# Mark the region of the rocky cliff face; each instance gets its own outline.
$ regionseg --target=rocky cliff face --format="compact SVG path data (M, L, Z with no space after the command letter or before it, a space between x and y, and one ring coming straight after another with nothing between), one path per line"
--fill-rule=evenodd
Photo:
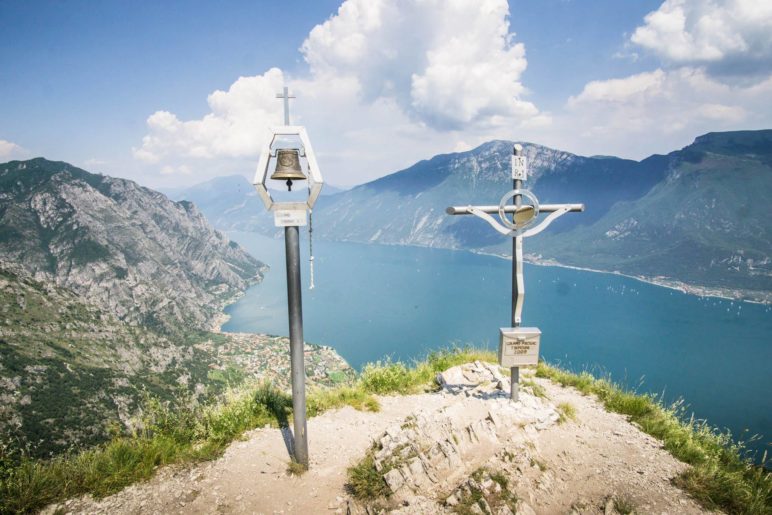
M14 161L0 166L0 259L21 264L38 280L51 282L103 307L129 323L172 329L176 327L205 328L227 300L260 278L264 265L246 253L222 234L212 229L194 205L188 202L172 202L160 193L142 187L131 181L92 174L64 163L39 158L24 162Z
M110 312L85 301L68 289L35 280L19 264L0 262L0 444L28 445L31 453L42 457L74 445L100 442L106 437L111 426L133 428L137 408L145 393L166 397L182 387L188 387L197 394L207 391L209 363L220 364L216 354L194 341L167 337L139 326L132 326L118 319Z
M118 428L135 430L142 425L142 412L148 395L175 404L202 401L243 380L258 378L288 388L289 375L288 339L263 335L195 332L167 335L119 320L108 311L85 301L68 289L35 280L18 264L0 261L0 459L9 448L24 447L33 455L44 457L76 446L101 442ZM352 377L353 371L331 348L306 344L306 375L311 385L334 384Z
M171 202L167 197L130 181L92 174L64 163L35 159L0 164L0 405L0 445L29 445L32 453L41 456L73 446L99 442L117 428L133 428L146 395L176 402L190 402L216 393L236 379L252 375L241 363L243 356L227 335L207 333L208 328L224 303L261 278L265 266L211 227L191 202Z

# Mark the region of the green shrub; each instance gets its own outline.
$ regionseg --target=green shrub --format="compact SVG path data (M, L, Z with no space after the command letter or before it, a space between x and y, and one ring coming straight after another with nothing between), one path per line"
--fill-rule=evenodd
M372 451L369 451L366 455L359 463L347 469L348 487L352 495L359 500L372 500L377 498L386 496L389 492L388 487L383 478L383 474L375 469L375 463Z

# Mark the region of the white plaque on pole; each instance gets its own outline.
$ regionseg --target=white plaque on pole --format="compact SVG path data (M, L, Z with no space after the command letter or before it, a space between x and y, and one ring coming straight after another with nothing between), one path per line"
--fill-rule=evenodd
M307 226L307 219L306 210L302 209L280 209L275 211L274 212L274 221L276 227L299 226Z
M533 327L517 327L513 328L500 328L500 342L498 354L499 362L502 367L512 367L538 364L539 351L541 331L537 328Z
M512 180L521 180L523 181L527 180L527 166L526 157L524 156L512 155Z

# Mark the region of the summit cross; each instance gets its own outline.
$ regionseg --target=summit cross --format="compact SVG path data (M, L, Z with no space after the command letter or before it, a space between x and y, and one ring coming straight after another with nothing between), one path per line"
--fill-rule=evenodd
M288 126L290 125L289 108L289 99L296 98L294 95L290 95L288 91L288 87L284 85L283 93L276 94L276 98L280 98L283 99L284 109L284 124Z

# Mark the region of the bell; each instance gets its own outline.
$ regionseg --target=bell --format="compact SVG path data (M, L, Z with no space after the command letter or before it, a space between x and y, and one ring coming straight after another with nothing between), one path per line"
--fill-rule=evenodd
M299 159L299 153L298 149L281 149L277 151L277 162L276 169L269 179L276 180L285 180L290 192L293 180L307 180L302 171Z

